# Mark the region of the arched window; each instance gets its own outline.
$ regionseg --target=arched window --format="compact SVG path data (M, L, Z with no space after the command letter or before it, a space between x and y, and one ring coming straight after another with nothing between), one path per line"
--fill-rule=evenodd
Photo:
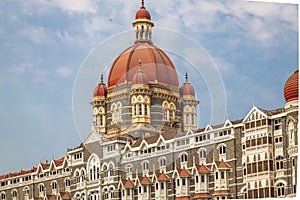
M6 194L5 193L1 193L1 200L6 200Z
M220 146L219 149L219 154L221 155L226 153L226 148L223 144L223 146Z
M79 181L84 182L85 180L85 172L82 168L81 172L81 176L80 178L81 180Z
M126 168L126 173L132 173L132 164L128 164L130 165L126 165L125 170Z
M201 159L206 158L206 150L202 149L199 151L199 158Z
M148 161L144 161L142 164L143 171L144 170L149 170L149 162Z
M132 109L132 114L133 118L138 117L142 117L149 116L150 103L150 99L146 96L142 96L140 95L137 97L133 96L131 101Z
M57 182L55 181L54 180L51 184L51 188L54 190L57 189Z
M170 122L171 121L175 119L175 115L176 107L173 103L170 104L169 117Z
M45 189L43 184L39 184L38 188L39 190L39 196L44 196L44 193Z
M39 192L44 192L44 185L40 184L39 187Z
M27 187L25 187L23 191L24 191L24 195L27 196L30 194L30 189Z
M80 183L80 175L78 171L75 172L76 183Z
M66 178L65 181L65 187L69 187L71 184L71 182L69 178Z
M161 158L160 160L159 158L159 166L162 167L166 166L166 159L165 158Z
M100 175L100 165L99 160L97 156L93 155L94 156L91 156L88 162L88 168L89 178L92 182L92 180L96 180L99 179Z
M13 198L17 198L18 196L17 190L13 190L12 192L12 196Z
M108 168L106 164L105 165L104 163L103 168L104 177L108 177Z
M113 170L114 170L114 166L113 163L110 163L109 166L109 176L113 176L114 175Z
M277 196L280 197L285 196L284 185L283 183L279 183L277 187Z
M187 162L187 154L183 154L180 156L181 162Z

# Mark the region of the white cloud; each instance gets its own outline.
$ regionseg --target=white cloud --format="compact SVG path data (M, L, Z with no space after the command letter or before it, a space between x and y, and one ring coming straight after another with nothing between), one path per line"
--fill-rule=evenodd
M25 13L29 15L45 13L49 12L52 8L58 8L68 13L68 14L79 13L85 14L90 13L95 13L97 9L97 6L95 2L96 1L88 0L40 0L25 0L27 1L22 1L21 5L24 10Z
M97 4L94 2L96 1L88 0L71 0L73 1L67 0L54 0L53 3L55 6L65 11L72 13L95 13L97 9Z
M38 44L46 41L46 33L44 27L30 25L26 25L21 31L21 34L33 42Z
M59 67L61 68L57 68L55 71L55 72L59 77L66 78L70 77L73 73L72 69L65 67Z

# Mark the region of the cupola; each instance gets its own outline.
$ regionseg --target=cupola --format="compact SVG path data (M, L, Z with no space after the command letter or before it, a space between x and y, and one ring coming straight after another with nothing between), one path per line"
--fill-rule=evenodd
M298 89L299 80L298 82L299 76L299 71L298 69L294 71L294 72L287 80L284 87L284 95L286 102L287 103L296 100L298 100L299 90L298 92L299 87Z
M106 97L107 93L107 88L104 82L103 81L103 74L101 74L101 77L100 82L96 87L94 90L94 99L100 98L102 97Z
M180 95L183 96L195 96L195 91L192 85L189 83L188 79L188 75L186 72L185 83L181 86L180 91Z

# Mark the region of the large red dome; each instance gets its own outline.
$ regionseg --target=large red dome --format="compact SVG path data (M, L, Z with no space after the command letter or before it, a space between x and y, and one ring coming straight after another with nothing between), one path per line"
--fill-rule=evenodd
M285 84L284 89L284 95L286 102L289 102L294 100L298 100L298 96L299 92L298 93L298 88L299 80L298 82L299 76L299 70L296 70L288 79Z
M136 73L139 67L139 60L141 63L141 69L145 74L150 83L157 83L178 88L178 79L175 67L170 59L162 50L150 43L145 41L141 41L136 43L130 47L120 54L114 62L111 68L108 79L108 87L127 82L132 82L133 77Z

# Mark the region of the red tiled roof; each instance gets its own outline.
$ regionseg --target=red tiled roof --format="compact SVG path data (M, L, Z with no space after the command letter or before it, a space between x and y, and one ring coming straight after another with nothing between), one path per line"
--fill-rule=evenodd
M196 193L193 198L194 199L209 198L211 198L211 196L208 192L205 192L201 193Z
M164 175L164 172L160 173L156 172L156 176L159 182L164 181L169 181L170 180L169 175L168 177L165 173Z
M224 127L224 123L221 124L213 125L210 126L214 129L216 129Z
M43 170L48 169L50 166L50 164L46 163L40 163Z
M50 200L56 200L56 196L54 195L47 195L47 199Z
M60 192L60 197L61 195L62 200L71 200L71 194L68 192Z
M189 171L185 169L181 169L177 168L178 173L180 177L188 177L192 176L190 172Z
M211 195L229 195L232 193L228 190L216 190L218 191L213 191L215 192Z
M123 179L122 182L123 186L126 188L133 188L135 186L133 182L129 179L127 180Z
M191 199L190 196L182 196L180 197L176 197L175 200L190 200Z
M212 172L202 163L201 165L195 164L196 167L198 172L201 173L207 173Z
M272 110L266 110L261 108L257 108L266 114L270 116L274 115L279 114L285 111L285 109L284 108L280 108Z
M216 161L216 164L219 169L226 169L231 168L231 166L223 160L219 161Z
M157 133L152 136L145 138L145 140L147 143L148 144L152 144L156 142L157 142L158 138L159 140L160 133Z
M233 125L242 123L243 119L238 119L240 120L234 120L230 122L233 124Z
M143 176L140 176L138 177L141 184L143 185L147 185L152 184L152 182L147 176L141 177Z
M11 172L7 174L1 175L0 176L0 180L4 180L5 179L14 177L23 175L28 174L29 174L36 171L38 169L34 167L30 168L32 169L26 170L22 170L21 168L21 171L17 172L12 172L11 174Z
M61 166L63 163L65 159L65 157L62 157L56 160L53 160L55 164L56 167Z
M143 138L139 138L133 142L131 146L132 147L136 147L140 146L140 145L142 142Z

